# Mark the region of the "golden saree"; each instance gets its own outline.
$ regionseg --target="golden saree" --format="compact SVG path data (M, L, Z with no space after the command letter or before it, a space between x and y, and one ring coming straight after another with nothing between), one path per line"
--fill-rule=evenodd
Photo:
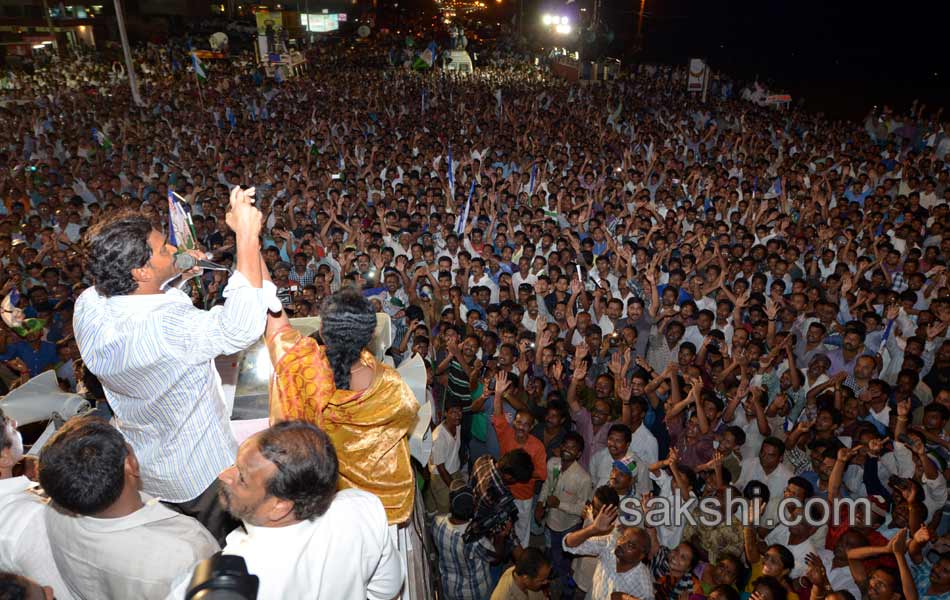
M323 348L313 339L289 327L274 334L267 342L274 370L270 386L270 423L288 420L305 420L322 428L332 440L338 456L340 475L340 488L357 488L373 493L379 497L386 511L390 525L408 521L413 508L415 486L408 445L408 433L414 425L419 406L414 394L394 369L377 361L371 353L364 351L360 358L362 364L374 370L374 378L370 387L360 392L336 389L331 368Z

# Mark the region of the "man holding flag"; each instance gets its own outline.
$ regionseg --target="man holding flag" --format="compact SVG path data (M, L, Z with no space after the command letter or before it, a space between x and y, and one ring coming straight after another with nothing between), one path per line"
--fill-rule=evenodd
M230 427L230 413L214 363L216 356L240 352L259 339L264 330L268 309L281 309L263 263L259 243L262 215L253 204L254 191L233 187L226 222L236 235L236 268L224 292L225 304L206 311L194 307L188 295L175 288L164 290L163 284L181 272L176 265L176 249L140 212L121 212L92 226L85 236L88 269L96 282L77 299L74 320L75 335L85 366L101 380L107 400L115 414L115 426L121 431L139 459L143 489L180 512L200 520L221 542L236 524L218 505L218 474L235 461L237 444ZM197 258L205 258L197 250L190 251ZM200 269L187 273L192 276L200 274Z

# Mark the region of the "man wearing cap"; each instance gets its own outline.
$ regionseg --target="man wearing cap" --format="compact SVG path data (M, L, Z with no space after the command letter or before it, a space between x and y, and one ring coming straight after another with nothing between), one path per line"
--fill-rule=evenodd
M449 492L449 514L437 516L433 524L432 535L439 559L443 593L447 600L479 600L487 597L491 589L492 578L489 567L490 556L489 552L494 549L485 537L467 544L464 539L464 533L474 514L475 500L472 490L464 481L454 481ZM494 536L503 542L509 531L505 530Z
M621 472L630 478L631 486L641 493L648 491L650 487L650 483L647 464L631 450L632 433L627 425L619 424L613 424L608 431L606 447L598 451L591 459L590 473L594 488L606 485L612 480L614 469L620 468Z

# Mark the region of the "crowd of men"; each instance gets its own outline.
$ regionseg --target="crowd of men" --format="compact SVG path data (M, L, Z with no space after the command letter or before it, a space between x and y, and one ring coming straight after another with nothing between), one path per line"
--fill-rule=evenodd
M135 51L145 105L134 106L120 70L94 54L61 61L33 74L18 73L0 106L4 127L0 184L0 256L4 269L3 296L17 290L26 314L45 324L22 337L5 328L0 376L8 390L51 368L66 388L102 394L80 357L73 330L73 305L93 280L82 260L81 240L90 228L122 208L141 212L157 231L167 230L169 191L187 199L202 249L240 271L242 224L229 221L236 186L255 186L262 259L282 307L290 316L318 316L323 298L353 285L392 319L397 341L390 353L396 365L417 353L426 360L433 413L431 459L419 471L445 599L573 598L659 600L950 599L947 492L950 397L950 217L950 132L940 114L921 106L871 113L862 123L832 122L810 112L756 106L722 77L704 103L688 93L683 69L639 67L604 85L569 84L524 61L499 61L468 76L363 66L370 47L334 57L334 66L278 83L235 61L215 61L199 84L180 51L151 47ZM299 422L278 425L223 453L233 462L217 483L225 510L246 525L225 540L180 510L210 484L183 471L167 485L175 510L142 491L139 459L157 462L165 474L186 466L155 454L136 458L134 437L147 435L88 416L65 424L40 455L37 478L54 511L19 472L22 448L12 422L4 422L0 491L0 524L0 598L38 597L39 585L52 587L58 598L181 598L191 567L224 547L272 564L271 577L305 578L282 590L301 599L346 571L362 584L338 597L392 598L401 582L381 507L371 494L333 491L338 473L333 447L319 428ZM712 524L665 520L632 524L631 510L688 498L717 500L722 519ZM236 293L219 272L204 274L190 297L201 309L217 306ZM279 528L307 522L312 542L298 565L272 549L295 546ZM815 497L835 510L840 499L867 499L866 508L841 508L845 523L814 523ZM729 497L745 499L747 520L736 518ZM364 543L362 561L344 527Z

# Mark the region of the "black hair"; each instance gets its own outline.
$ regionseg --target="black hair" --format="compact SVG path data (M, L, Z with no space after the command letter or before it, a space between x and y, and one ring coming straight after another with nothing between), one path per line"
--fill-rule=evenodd
M758 480L751 480L745 486L742 493L747 500L751 500L756 497L761 499L763 502L767 503L770 498L770 490L766 484Z
M85 257L86 267L94 279L96 290L102 295L107 297L130 294L138 288L138 284L133 277L131 271L146 265L153 254L147 240L153 228L150 222L142 213L135 211L122 211L94 225L86 232L83 245Z
M776 437L772 436L767 436L762 442L762 444L767 444L771 446L777 450L780 456L784 455L786 448L784 442L780 439Z
M731 433L735 439L737 446L741 446L745 443L746 439L746 435L744 431L741 427L733 425L734 426L728 426L724 431L724 433Z
M376 326L376 315L369 301L353 288L345 288L329 296L324 302L321 309L321 323L320 336L325 344L327 358L333 370L334 381L337 389L349 389L351 368L359 358L362 351L371 342Z
M712 597L713 594L718 594L724 598L724 600L740 600L739 594L735 587L724 584L723 585L719 585L712 589L707 597Z
M561 443L562 445L568 441L574 441L578 446L582 453L585 447L585 443L583 438L578 432L574 431L568 431L564 436Z
M534 469L533 462L530 455L525 451L521 449L516 449L507 453L500 458L497 464L498 471L502 474L508 474L515 482L522 483L530 482Z
M609 428L608 432L608 436L613 433L621 433L624 437L625 443L629 444L632 440L632 432L630 428L626 425L622 424L614 424Z
M125 462L129 450L121 433L106 421L98 417L79 417L70 420L50 438L40 455L39 462L39 480L44 490L57 505L78 515L89 516L102 512L118 501L125 484Z
M23 576L9 572L0 572L0 600L29 600L30 582Z
M753 589L759 585L763 585L769 588L773 600L786 600L788 593L786 589L777 578L770 576L761 576L754 581L752 585Z
M794 568L795 562L794 556L790 549L781 544L772 544L769 549L775 548L779 554L780 559L784 568L790 570Z
M330 506L337 489L339 466L334 446L326 433L312 424L302 421L288 421L279 423L264 431L257 439L258 447L262 456L276 466L278 472L266 483L266 490L269 496L294 502L294 515L299 520L307 520L323 515Z
M794 485L802 489L805 493L805 498L806 500L812 497L814 493L814 488L812 484L806 479L800 476L794 476L788 480L787 485Z
M607 506L613 506L615 507L619 506L620 500L618 492L612 487L608 485L604 485L597 488L594 492L593 497L601 501L602 505Z
M550 561L543 551L537 548L529 547L523 550L514 567L514 574L536 578L541 571L546 566L550 566Z
M950 419L950 410L945 406L935 402L930 403L924 409L924 414L935 412L944 420Z

